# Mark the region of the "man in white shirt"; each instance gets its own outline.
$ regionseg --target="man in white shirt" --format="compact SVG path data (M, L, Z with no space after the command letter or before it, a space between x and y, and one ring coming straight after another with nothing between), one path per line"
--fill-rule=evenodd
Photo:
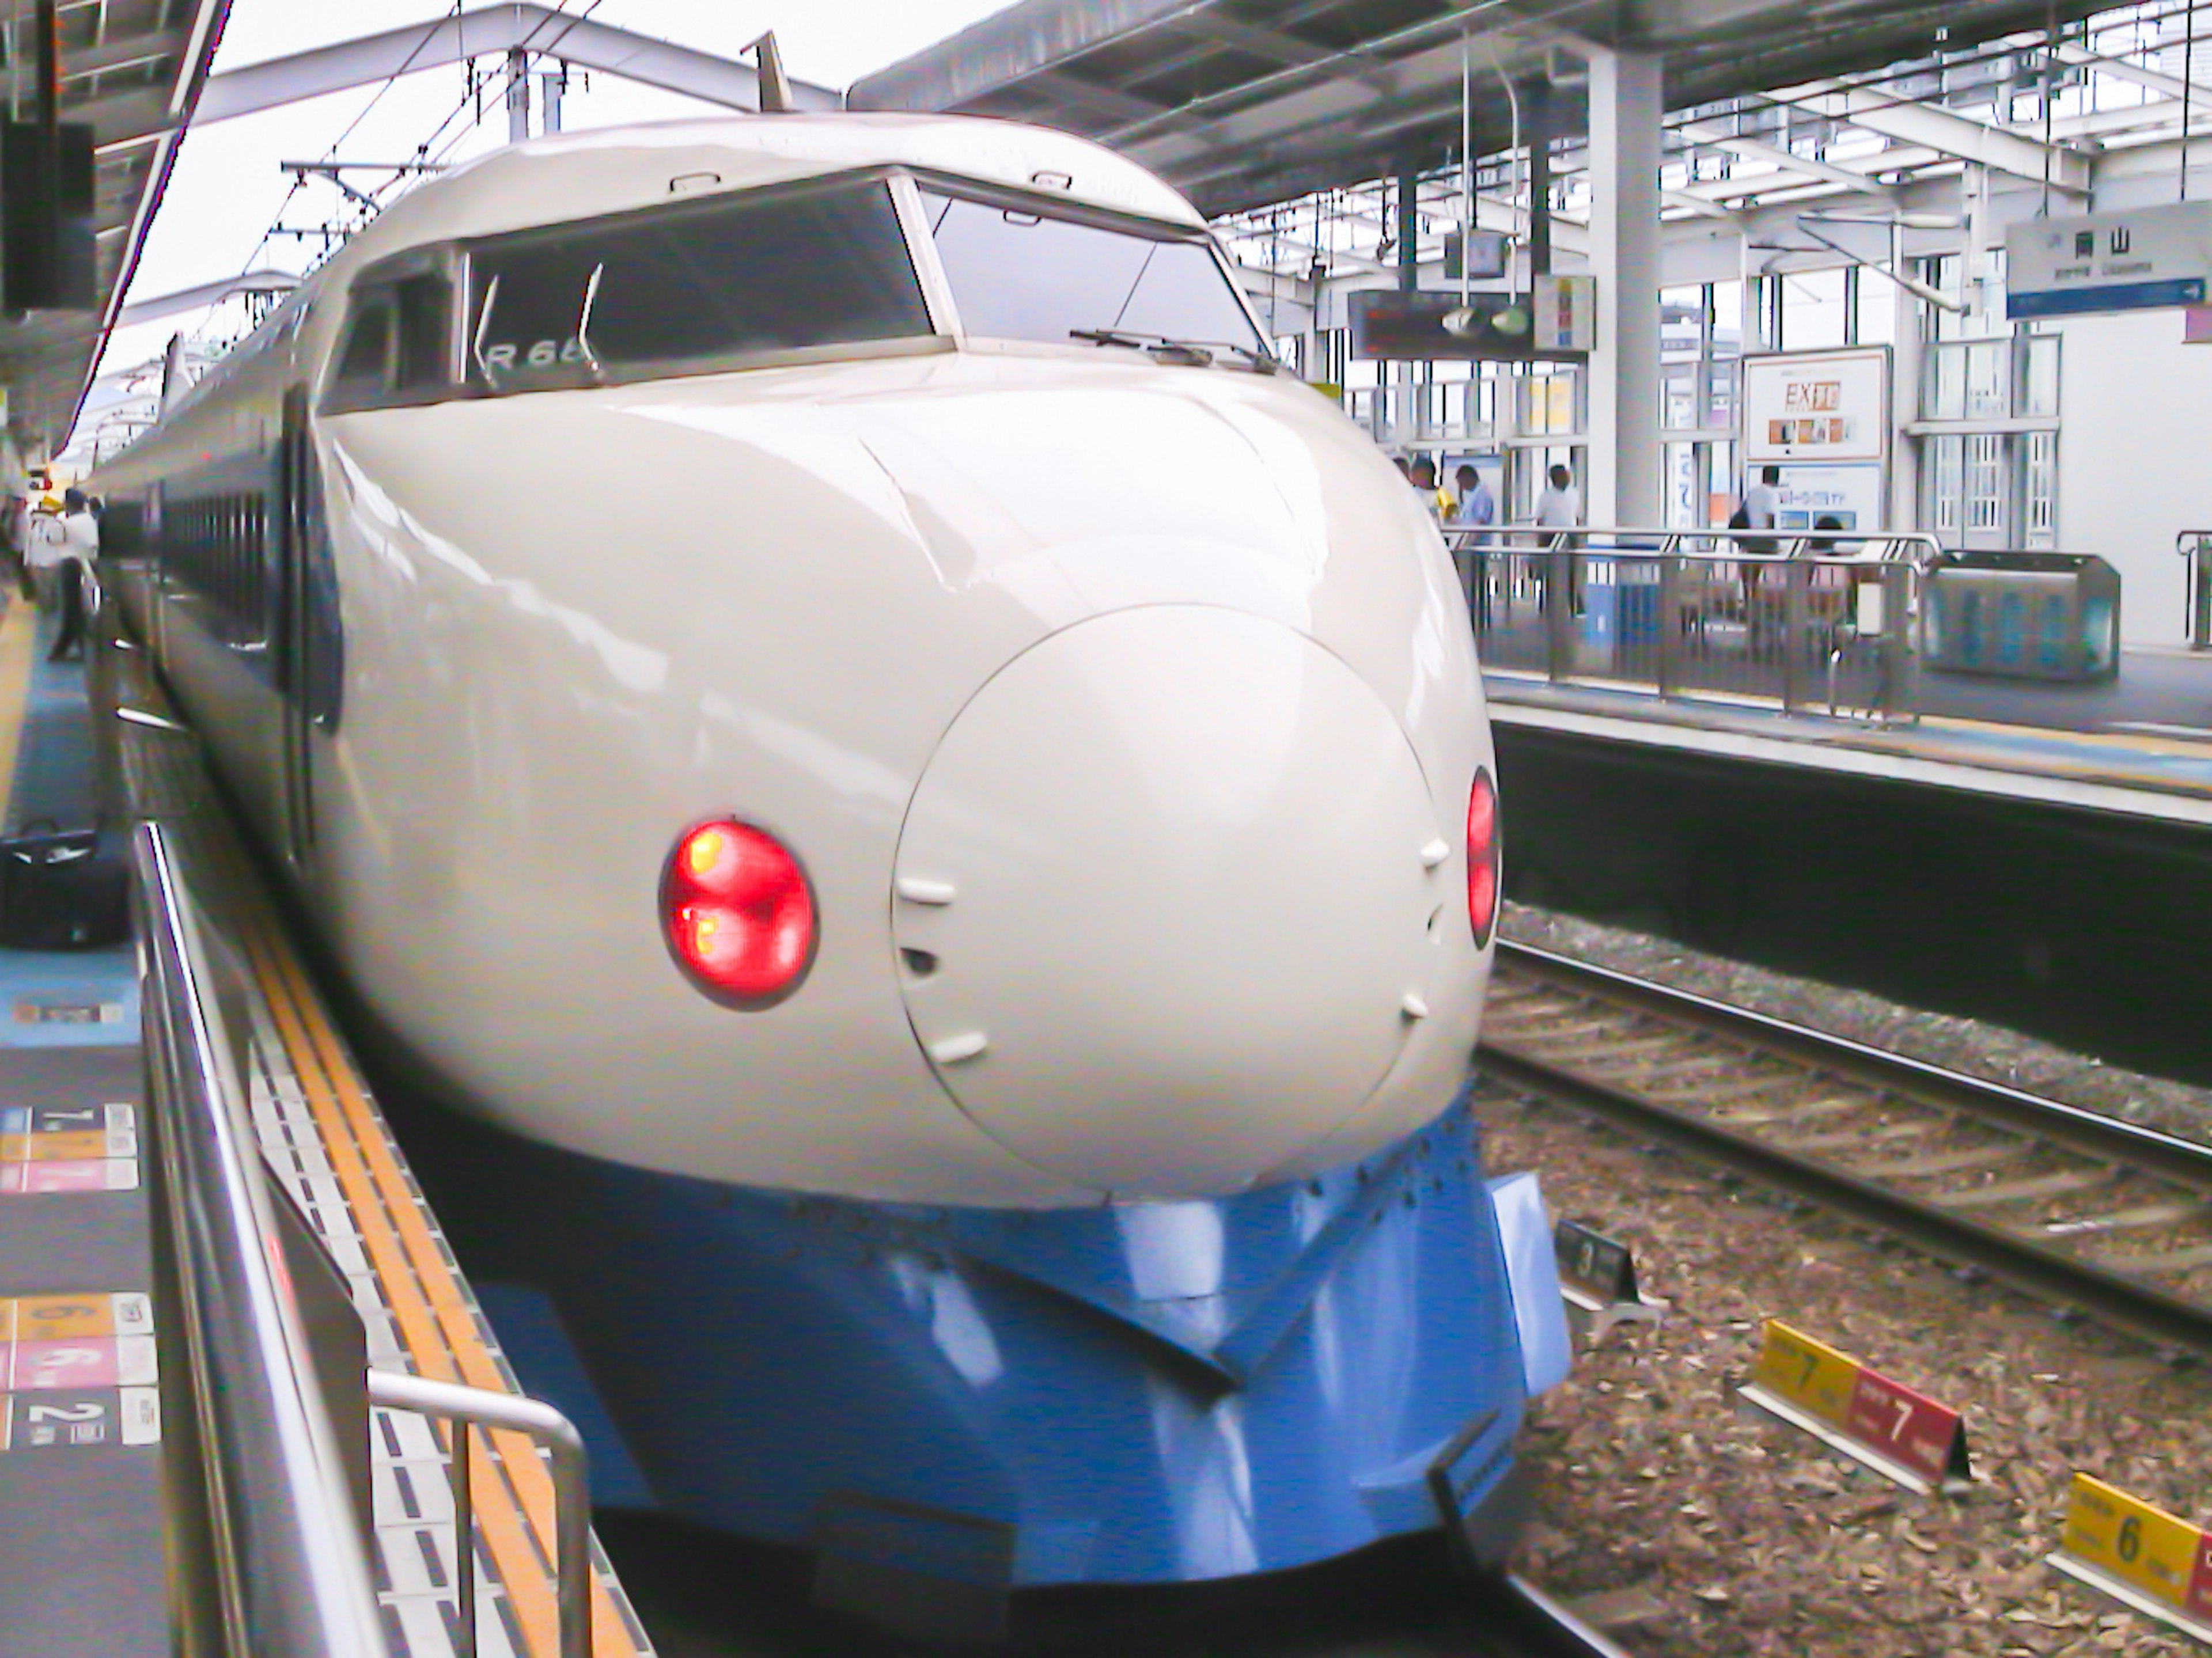
M1763 467L1758 479L1745 489L1740 517L1746 530L1771 531L1778 521L1780 469L1771 465ZM1755 644L1764 642L1776 619L1766 614L1774 606L1771 596L1761 597L1764 571L1757 563L1747 562L1741 567L1744 589L1747 626ZM1746 554L1771 556L1780 550L1778 542L1771 536L1745 536L1736 545Z
M87 618L86 587L99 553L99 530L84 493L73 488L65 493L58 558L52 570L54 591L59 607L59 622L48 659L51 662L82 657Z
M55 601L57 588L56 571L67 556L67 531L61 514L33 512L28 518L26 528L25 561L31 580L33 601L42 609L50 608Z
M1571 529L1580 522L1581 501L1568 466L1557 463L1549 469L1547 487L1540 493L1536 504L1534 521L1538 527L1556 531ZM1541 556L1547 566L1565 565L1565 589L1571 610L1578 616L1583 610L1581 558L1571 550L1559 550ZM1556 534L1549 538L1548 544L1562 550L1572 549L1577 538Z
M1574 487L1570 469L1565 465L1554 465L1549 469L1547 487L1540 493L1536 504L1534 522L1540 527L1566 528L1577 525L1581 518L1581 503L1578 490Z
M1746 489L1742 504L1747 529L1771 530L1778 520L1780 471L1778 466L1768 465L1762 469L1759 480ZM1774 552L1776 544L1770 539L1747 540L1743 544L1748 551Z

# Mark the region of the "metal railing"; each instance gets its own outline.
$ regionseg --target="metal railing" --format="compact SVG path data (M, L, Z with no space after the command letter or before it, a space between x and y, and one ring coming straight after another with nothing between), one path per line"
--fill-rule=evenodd
M368 1554L367 1408L369 1403L448 1421L459 1655L477 1650L470 1426L515 1430L549 1448L555 1504L556 1594L561 1658L588 1658L592 1647L589 1474L580 1434L558 1410L534 1399L365 1367L358 1318L327 1256L268 1173L251 1120L240 965L210 949L167 832L146 823L135 838L147 1051L168 1233L207 1499L206 1525L184 1527L192 1570L214 1582L220 1650L243 1658L390 1658Z
M235 1042L196 914L162 829L149 823L136 832L145 1030L155 1122L180 1306L173 1310L185 1345L209 1513L204 1541L212 1558L197 1563L214 1578L223 1649L236 1654L283 1654L295 1658L388 1658L361 1523L338 1436L319 1391L300 1383L316 1371L304 1317L283 1261L282 1232L249 1115Z
M2177 534L2175 550L2187 563L2186 611L2190 647L2198 650L2212 648L2212 529L2184 530Z
M519 1430L546 1446L550 1454L550 1476L555 1497L556 1603L559 1658L589 1658L592 1646L589 1481L586 1450L579 1431L560 1411L537 1400L405 1374L370 1370L368 1394L372 1403L446 1419L453 1424L449 1469L457 1543L455 1569L458 1599L459 1658L473 1658L477 1649L472 1550L465 1546L473 1525L473 1491L469 1440L471 1425Z
M1917 626L1927 571L1942 555L1933 537L1923 533L1591 528L1566 531L1446 526L1444 533L1459 568L1484 667L1543 674L1551 682L1632 686L1668 696L1777 701L1787 711L1813 708L1892 723L1913 718Z

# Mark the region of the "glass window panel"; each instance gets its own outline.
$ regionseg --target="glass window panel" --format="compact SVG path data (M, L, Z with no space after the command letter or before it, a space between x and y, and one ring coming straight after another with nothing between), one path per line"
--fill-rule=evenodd
M1863 270L1857 283L1856 305L1857 343L1864 345L1895 343L1898 289L1893 282L1880 276Z
M1715 356L1734 356L1741 354L1742 288L1741 281L1730 280L1711 284L1713 325L1713 350Z
M2009 340L1981 341L1966 348L1966 412L1967 418L2002 417L2008 414L2008 372L2010 363Z
M1790 349L1829 349L1845 343L1844 272L1839 268L1787 275L1782 278L1784 333Z
M1929 439L1925 453L1928 501L1927 521L1939 538L1950 545L1957 544L1962 485L1964 440L1956 436L1940 436Z
M931 326L887 186L879 181L771 197L742 196L489 240L471 246L474 302L468 337L471 380L492 390L562 382L586 374L594 361L613 368L646 368L755 352L867 342L929 333Z
M1255 349L1261 345L1223 269L1206 242L1084 223L924 191L935 240L965 332L980 337L1065 343L1080 331L1121 331L1201 343L1224 343Z
M2048 549L2055 544L2055 501L2057 482L2056 451L2057 434L2049 432L2027 434L2021 446L2023 456L2021 495L2026 545Z
M450 378L449 349L452 304L450 286L442 276L425 273L404 278L394 285L398 338L394 385L403 390L429 388L446 383Z
M2056 335L2024 336L2016 343L2025 356L2023 414L2033 416L2057 416L2060 411L2059 353L2061 338Z
M2001 531L2004 525L2005 471L2002 461L2004 438L1997 434L1976 434L1966 438L1966 499L1967 529L1975 531Z
M349 392L381 390L386 379L392 328L392 307L389 290L380 287L357 296L347 341L335 375L338 385Z
M1940 344L1930 347L1928 354L1927 392L1923 417L1932 419L1963 419L1966 410L1966 347L1957 344Z
M1724 526L1731 515L1737 498L1735 489L1735 443L1732 440L1717 440L1705 446L1707 456L1704 523L1711 526Z
M1730 360L1708 365L1705 376L1706 398L1704 424L1711 428L1728 428L1734 425L1735 407L1736 362Z

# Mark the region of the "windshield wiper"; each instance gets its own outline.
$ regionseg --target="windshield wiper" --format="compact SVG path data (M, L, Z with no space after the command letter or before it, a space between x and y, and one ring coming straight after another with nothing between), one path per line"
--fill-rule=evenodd
M1149 350L1159 361L1198 367L1211 366L1215 350L1238 355L1252 370L1269 375L1278 372L1279 365L1265 352L1232 342L1178 339L1159 334L1119 329L1073 329L1069 337L1092 343Z

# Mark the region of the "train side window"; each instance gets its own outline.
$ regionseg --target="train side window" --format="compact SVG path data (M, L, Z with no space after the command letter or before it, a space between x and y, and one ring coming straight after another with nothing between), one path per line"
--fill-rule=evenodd
M443 275L426 272L356 287L347 332L333 379L331 400L334 407L365 407L397 398L410 399L447 387L451 380L451 288Z
M429 272L403 278L392 285L392 309L397 334L392 389L404 393L444 386L450 379L451 288L443 276Z
M387 384L395 311L389 291L376 288L356 295L335 378L335 391L349 398L374 397L383 392Z

